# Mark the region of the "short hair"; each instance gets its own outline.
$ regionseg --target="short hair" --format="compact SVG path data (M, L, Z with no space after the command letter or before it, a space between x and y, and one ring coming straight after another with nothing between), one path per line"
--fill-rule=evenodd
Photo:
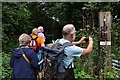
M43 27L41 26L39 26L38 29L43 29Z
M73 24L68 24L64 26L62 32L63 37L69 37L69 35L74 33L75 31L76 33L75 28Z
M39 31L37 30L39 29L35 28L32 30L32 34L33 34L37 35Z
M28 34L24 33L20 35L19 38L19 44L20 46L24 45L28 45L26 44L31 41L31 38Z
M43 32L44 28L41 26L38 27L39 32Z

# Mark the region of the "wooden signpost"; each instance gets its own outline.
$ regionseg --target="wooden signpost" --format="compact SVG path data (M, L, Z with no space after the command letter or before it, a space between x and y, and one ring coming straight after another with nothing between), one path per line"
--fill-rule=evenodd
M105 78L104 72L105 73L106 73L111 70L111 30L110 32L111 26L111 20L112 22L111 17L111 12L99 12L99 24L100 28L99 26L100 30L99 28L100 32L99 30L100 36L99 52L100 62L100 67L99 76L101 76L101 79L104 80Z

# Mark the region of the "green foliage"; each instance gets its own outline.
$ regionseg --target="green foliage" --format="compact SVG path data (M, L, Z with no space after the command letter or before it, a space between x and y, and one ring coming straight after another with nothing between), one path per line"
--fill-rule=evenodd
M76 70L78 71L75 70L76 73L75 76L76 79L85 78L92 78L90 75L83 71Z
M117 71L110 71L112 72L107 72L105 73L106 77L107 78L111 78L116 79L114 78L119 78L119 76Z
M83 63L81 58L75 58L74 63L75 63L75 67L74 71L75 75L75 78L79 80L79 79L84 78L92 78L89 74L84 71L83 70Z
M18 35L24 32L24 33L28 33L28 32L31 28L30 16L31 14L29 10L27 10L27 3L3 3L2 6L3 4L2 11L3 15L2 16L2 27L5 34L9 36L8 37L11 35L14 36L12 35L18 34Z
M77 79L84 78L93 78L93 74L95 77L96 75L94 75L93 71L94 70L98 67L96 65L94 59L96 59L96 63L99 56L98 55L98 31L96 31L97 33L95 34L93 33L95 33L93 29L93 31L89 31L89 29L81 29L78 31L77 31L76 35L77 33L76 40L79 40L84 36L88 38L89 38L90 35L93 39L94 41L94 43L93 50L91 54L92 55L87 55L82 57L79 59L76 58L74 61L76 67L74 73L75 71L75 76ZM89 42L84 43L86 44L80 45L80 47L85 48L87 47L88 43Z
M22 33L26 33L31 32L31 23L29 19L30 19L30 16L31 14L29 10L27 10L27 3L3 3L2 6L3 4L2 10L3 14L2 29L3 33L2 34L2 39L3 43L2 41L3 46L2 48L4 53L5 51L5 54L9 54L8 52L12 51L12 49L16 46L17 46L19 34L20 36Z
M120 22L116 23L115 21L113 24L112 22L112 30L111 28L112 36L112 40L113 44L114 44L116 45L112 45L112 50L113 48L112 53L112 57L115 59L120 60L120 54L119 56L120 52L120 46L119 48L120 44L120 33L119 35L120 31ZM117 56L117 57L116 58L116 56Z
M2 78L8 79L7 78L9 79L7 80L9 80L10 76L11 78L11 74L10 61L10 54L9 56L10 53L7 54L3 52L2 55Z

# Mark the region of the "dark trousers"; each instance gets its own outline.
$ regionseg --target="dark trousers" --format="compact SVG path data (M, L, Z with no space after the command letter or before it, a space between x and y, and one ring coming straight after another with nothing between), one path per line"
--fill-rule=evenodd
M57 75L57 79L55 80L75 80L75 78L73 68L69 69L65 69L67 70L64 72L59 72Z

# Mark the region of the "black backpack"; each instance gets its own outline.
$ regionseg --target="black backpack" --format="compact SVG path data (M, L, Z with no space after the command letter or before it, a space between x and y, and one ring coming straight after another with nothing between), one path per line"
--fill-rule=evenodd
M62 45L59 43L58 44L58 40L56 43L49 44L48 43L47 48L44 49L44 58L43 69L44 75L43 75L45 79L49 80L53 80L56 79L56 76L59 71L64 71L65 69L64 68L63 61L63 57L67 56L66 57L68 56L64 54L64 48L70 46L74 45L72 44L68 42L67 42Z
M45 40L45 44L49 44L52 43L52 36L49 34L44 34L46 38Z

